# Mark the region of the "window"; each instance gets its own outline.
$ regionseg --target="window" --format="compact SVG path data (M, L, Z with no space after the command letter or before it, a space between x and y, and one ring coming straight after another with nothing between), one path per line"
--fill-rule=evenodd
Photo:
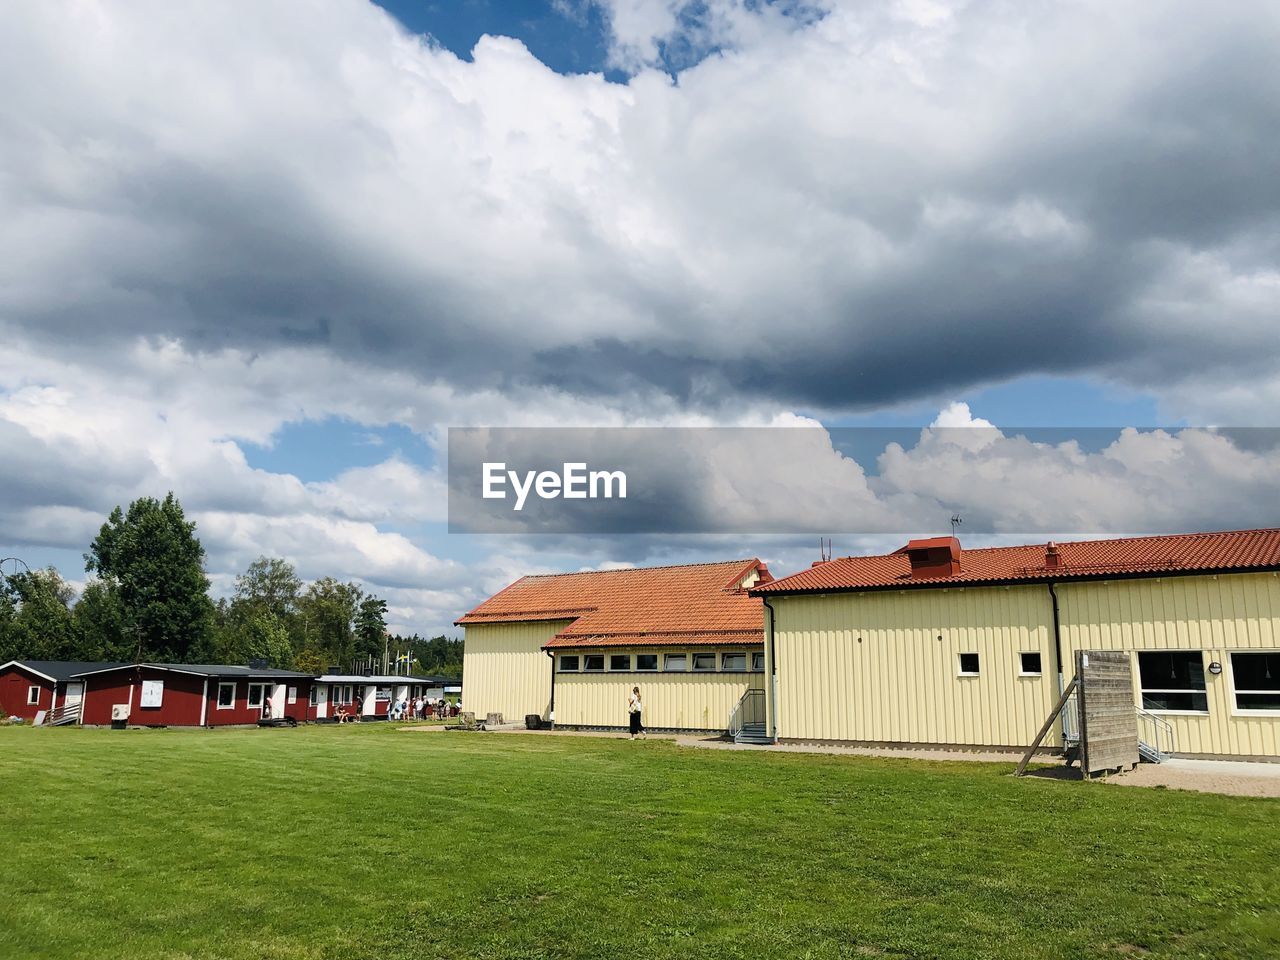
M583 661L583 667L585 671L603 671L605 658L603 654L589 654L584 656Z
M217 693L217 709L223 710L234 708L236 684L233 681L228 683L219 683Z
M38 705L39 699L40 687L37 685L33 685L28 688L27 703L29 705Z
M609 660L609 669L613 671L630 671L631 667L631 656L628 654L612 654Z
M297 687L293 686L287 687L287 703L292 704L296 703L297 697Z
M1201 651L1145 651L1138 653L1138 661L1143 709L1162 711L1208 712L1203 656Z
M693 656L693 671L715 671L715 653L695 653Z
M680 654L666 654L664 660L664 670L667 672L683 672L687 670L687 655L682 653Z
M658 658L657 654L640 654L636 656L636 671L656 671L658 668Z
M722 655L721 665L723 670L728 671L746 671L746 653L727 653Z
M251 683L248 687L248 697L247 702L249 707L254 708L260 708L264 702L266 685L258 683Z
M1280 710L1280 652L1261 653L1234 653L1230 654L1235 693L1236 708L1240 710L1262 710L1275 711Z
M1041 654L1038 652L1020 652L1020 674L1024 676L1038 676L1042 674L1042 665Z
M578 655L561 655L559 659L559 668L560 672L577 672L580 668L580 659Z
M958 674L961 676L980 676L980 661L979 654L975 652L968 652L958 654Z
M318 702L319 688L314 685L310 688L309 701L309 706L317 706Z
M752 653L752 670L759 672L764 670L764 653Z

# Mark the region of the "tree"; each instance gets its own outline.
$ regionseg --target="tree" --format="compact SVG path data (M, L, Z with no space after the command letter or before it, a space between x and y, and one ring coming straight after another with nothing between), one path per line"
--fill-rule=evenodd
M357 642L357 655L381 657L384 653L387 641L385 616L387 609L387 602L374 596L368 596L360 602L355 625L355 631Z
M282 622L295 613L299 594L302 586L293 566L284 559L261 556L247 567L246 572L237 576L235 584L235 599L269 612Z
M99 579L93 579L88 583L74 607L73 612L78 653L76 659L91 661L121 661L131 659L136 653L136 643L131 644L126 634L124 612L116 584Z
M64 581L56 569L50 567L42 570L26 571L7 577L0 615L4 622L0 639L0 656L6 661L10 659L75 659L77 652L76 634L69 605L74 596L74 589Z
M118 592L126 641L133 644L134 656L140 659L188 661L210 656L214 607L208 593L209 582L203 570L204 550L195 534L195 522L187 522L180 504L171 491L162 502L150 497L135 500L124 513L117 505L85 554L86 570L97 574Z
M264 660L270 667L284 669L292 668L294 661L294 653L287 630L279 618L269 611L261 611L252 614L247 624L246 635L247 661Z
M391 638L391 645L395 648L408 651L417 664L415 668L417 672L454 677L462 676L463 640L440 635L427 640L415 634L409 637L395 636Z
M357 657L354 624L363 594L360 588L352 583L344 583L332 577L324 577L310 584L297 600L298 615L303 625L303 641L300 648L312 655L320 654L326 665L337 664L347 666Z

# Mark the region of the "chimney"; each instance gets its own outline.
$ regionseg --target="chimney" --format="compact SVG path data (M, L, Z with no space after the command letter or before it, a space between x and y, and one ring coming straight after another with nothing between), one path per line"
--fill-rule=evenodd
M1044 565L1046 569L1058 569L1062 565L1060 552L1056 543L1049 541L1046 547L1045 561Z
M908 555L911 567L911 575L912 579L939 578L957 575L961 572L961 549L959 541L956 537L939 537L929 539L911 540L902 551Z

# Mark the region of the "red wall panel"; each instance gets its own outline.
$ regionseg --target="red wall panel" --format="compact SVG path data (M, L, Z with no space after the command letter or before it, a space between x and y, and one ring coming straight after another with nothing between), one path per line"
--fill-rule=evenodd
M0 705L7 715L33 720L38 710L51 710L54 685L49 681L35 676L15 666L10 666L0 674ZM34 705L27 705L28 689L34 685L39 687L39 702Z

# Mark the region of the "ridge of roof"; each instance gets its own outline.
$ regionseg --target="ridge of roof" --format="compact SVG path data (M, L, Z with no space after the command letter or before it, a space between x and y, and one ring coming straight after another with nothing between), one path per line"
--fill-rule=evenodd
M499 593L525 580L560 578L575 576L619 574L706 567L729 566L733 565L744 566L750 563L761 563L758 557L739 560L719 561L706 561L683 564L670 564L650 566L621 567L602 570L586 570L555 573L525 575Z

